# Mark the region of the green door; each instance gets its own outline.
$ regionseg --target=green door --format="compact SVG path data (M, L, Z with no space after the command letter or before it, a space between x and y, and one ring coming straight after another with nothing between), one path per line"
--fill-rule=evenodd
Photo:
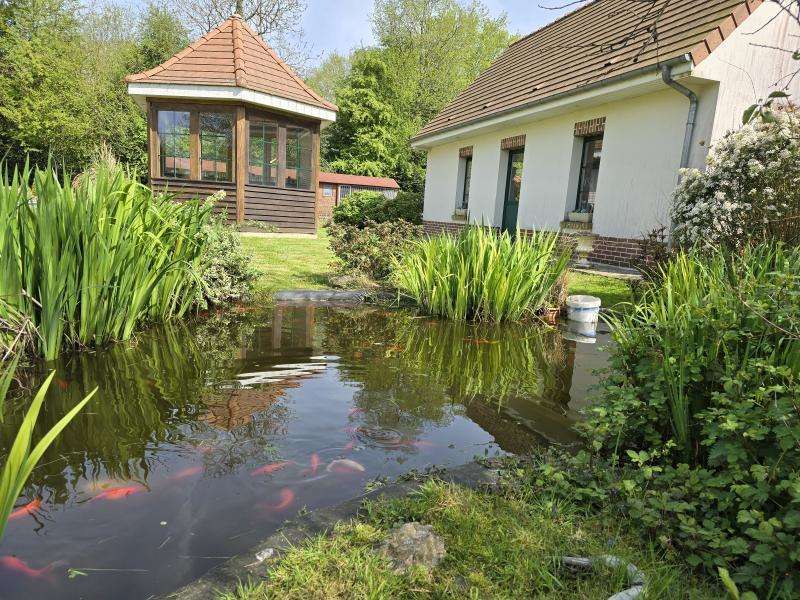
M502 224L502 230L514 233L516 230L523 171L524 154L524 150L516 150L509 153L509 158L507 180L503 211Z

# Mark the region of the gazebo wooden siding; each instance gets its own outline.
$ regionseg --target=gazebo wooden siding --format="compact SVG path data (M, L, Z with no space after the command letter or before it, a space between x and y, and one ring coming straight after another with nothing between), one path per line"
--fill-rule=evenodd
M325 124L335 121L338 108L317 94L237 15L233 15L186 48L155 68L126 77L128 91L148 114L150 181L153 188L174 194L176 199L205 198L221 190L227 195L216 207L232 221L252 220L272 224L285 233L314 233L316 229L315 209L319 181L320 131ZM263 144L250 145L251 128L256 121L264 125L259 136ZM159 111L175 111L160 122ZM162 173L162 158L167 172ZM161 158L162 147L168 154Z
M217 211L225 214L231 222L256 221L273 225L284 233L316 233L316 201L319 184L320 144L320 122L251 108L244 104L192 103L148 98L150 183L154 190L167 192L174 195L177 200L208 197L222 190L226 193L226 199L217 204ZM203 181L199 175L199 156L193 156L190 163L191 175L190 179L174 179L163 177L160 172L160 146L157 128L157 112L159 110L203 110L235 113L233 137L234 150L231 182ZM279 186L285 179L285 171L280 160L277 174L278 187L250 183L248 176L249 127L251 119L272 121L283 125L304 127L312 131L312 184L310 189L287 188ZM279 128L277 156L285 155L285 128ZM199 148L200 144L198 130L191 132L190 148Z

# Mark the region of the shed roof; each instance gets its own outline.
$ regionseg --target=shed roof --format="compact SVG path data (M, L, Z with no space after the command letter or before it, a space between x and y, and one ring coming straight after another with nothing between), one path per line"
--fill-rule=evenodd
M281 60L272 48L245 23L239 15L233 15L183 50L155 68L136 74L128 75L124 80L129 84L150 83L154 84L216 86L234 87L263 93L331 111L338 111L337 107L313 91L291 67Z
M322 172L319 176L320 183L347 185L367 187L371 187L389 189L400 189L399 185L394 179L388 178L381 178L364 176Z
M419 132L414 141L452 129L544 102L557 96L579 91L583 88L690 55L695 65L709 56L764 0L655 0L649 3L638 0L593 0L511 45L498 59ZM651 27L657 17L657 36L652 36Z

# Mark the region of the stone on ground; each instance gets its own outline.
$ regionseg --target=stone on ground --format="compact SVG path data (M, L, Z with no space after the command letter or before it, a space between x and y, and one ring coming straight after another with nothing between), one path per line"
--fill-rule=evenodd
M389 559L395 571L404 572L415 566L421 566L428 569L433 569L442 561L446 553L443 540L435 534L432 526L418 523L407 523L392 530L387 538L380 547L380 554Z

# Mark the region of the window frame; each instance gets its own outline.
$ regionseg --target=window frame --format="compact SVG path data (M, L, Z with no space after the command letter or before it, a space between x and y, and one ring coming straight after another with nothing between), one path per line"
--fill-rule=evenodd
M598 141L604 141L604 134L594 134L596 135L582 136L582 145L580 162L578 166L578 183L575 201L575 206L574 211L581 212L581 198L585 181L585 168L588 150L590 145ZM594 209L594 203L589 204L587 200L587 213L593 213ZM602 165L602 148L601 153L600 164L597 169L599 178L600 165ZM595 183L595 195L596 191L597 180Z
M276 119L265 116L248 116L246 130L246 157L247 163L246 168L247 178L244 185L250 185L269 188L280 188L281 166L281 123ZM250 181L250 169L251 163L250 159L251 137L251 128L254 123L263 127L268 124L275 126L276 138L275 148L276 156L274 183L259 183Z
M236 167L235 161L236 153L236 113L228 110L204 109L198 109L197 124L198 122L198 152L199 180L203 182L218 183L235 183ZM230 119L230 134L229 138L230 142L229 171L229 179L205 179L203 176L203 143L202 114L219 114L228 115ZM213 163L221 162L214 158ZM216 137L220 137L219 134L212 134Z
M162 147L167 144L168 139L184 135L188 136L188 157L177 157L173 156L173 158L188 158L189 164L188 175L184 177L173 174L163 177L178 181L186 181L191 180L192 172L192 116L191 111L183 108L169 107L165 107L156 110L154 114L154 130L157 136L156 143L157 154L156 161L157 169L160 175L164 169L162 163L163 156ZM160 131L160 113L186 113L188 117L189 127L188 133L184 134L178 134L174 130L164 134Z
M149 101L150 109L150 132L151 138L150 169L151 177L184 183L188 182L232 184L236 182L237 162L236 106L215 104L157 101ZM200 113L222 113L230 115L232 124L231 135L232 150L231 155L231 179L226 181L202 179L202 173L200 129ZM158 127L158 115L160 111L188 112L190 117L190 176L186 178L178 178L165 175L161 172L161 137Z
M463 165L463 170L461 171L460 192L460 196L458 200L457 210L466 211L469 209L470 190L472 176L473 160L472 156L462 157Z

